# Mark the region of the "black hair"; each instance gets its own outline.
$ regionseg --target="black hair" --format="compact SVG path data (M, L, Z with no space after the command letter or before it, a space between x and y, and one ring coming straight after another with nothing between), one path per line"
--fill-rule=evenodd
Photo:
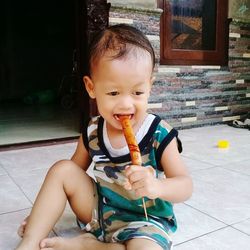
M92 40L89 47L89 71L90 75L94 64L98 62L102 56L107 55L112 59L125 58L132 51L137 51L142 50L146 51L150 54L152 61L152 68L154 68L155 62L155 55L154 50L151 44L146 36L139 30L132 26L124 24L117 24L119 25L114 25L107 28L97 33Z

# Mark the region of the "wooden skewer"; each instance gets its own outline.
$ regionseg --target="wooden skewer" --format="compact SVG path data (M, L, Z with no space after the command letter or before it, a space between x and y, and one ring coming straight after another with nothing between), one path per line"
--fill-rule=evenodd
M120 121L122 126L124 135L128 146L131 158L132 164L141 166L142 164L141 153L134 134L133 129L130 122L129 115L120 115L119 118ZM148 218L146 206L144 197L142 197L142 201L144 210L145 217L148 222Z

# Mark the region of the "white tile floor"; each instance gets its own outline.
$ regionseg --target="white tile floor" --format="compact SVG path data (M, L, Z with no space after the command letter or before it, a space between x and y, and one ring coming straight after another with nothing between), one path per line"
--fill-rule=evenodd
M182 156L190 171L194 182L194 192L192 198L184 203L175 205L175 210L179 225L178 231L173 237L175 245L174 249L187 250L225 250L230 249L245 250L250 249L250 131L245 129L238 129L223 125L198 128L179 131L184 145ZM8 250L13 249L19 240L15 230L24 217L28 215L46 172L52 163L60 159L69 158L74 150L75 143L0 152L0 250ZM58 235L72 236L79 233L74 216L68 207L63 216L55 227L54 233ZM230 143L230 149L217 149L216 144L219 139L227 139Z

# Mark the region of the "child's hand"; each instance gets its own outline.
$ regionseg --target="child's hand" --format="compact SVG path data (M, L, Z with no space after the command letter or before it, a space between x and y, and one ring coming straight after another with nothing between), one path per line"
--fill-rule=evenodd
M133 189L138 197L147 197L151 199L154 199L158 197L158 187L159 181L155 176L155 171L152 166L144 167L136 165L132 165L125 168L125 174L128 179L128 181L124 186L125 189L129 190Z
M27 223L28 222L29 216L27 216L24 220L19 227L17 232L20 237L23 237Z

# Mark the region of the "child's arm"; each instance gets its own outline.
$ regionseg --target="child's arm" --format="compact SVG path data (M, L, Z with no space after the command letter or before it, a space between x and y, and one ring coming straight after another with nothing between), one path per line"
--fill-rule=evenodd
M182 161L179 152L178 152L176 140L172 140L169 144L165 149L162 155L161 162L165 174L167 178L157 179L152 173L152 169L134 165L130 166L126 170L126 174L131 184L132 188L139 197L143 197L145 196L152 199L159 198L173 203L182 202L186 200L191 196L192 192L192 181L183 162Z
M79 166L84 170L86 171L88 168L91 162L90 158L89 153L85 147L83 141L82 137L81 135L78 141L77 147L72 157L71 156L71 160Z
M161 162L165 174L167 178L161 180L159 187L159 198L175 203L178 202L182 202L188 199L191 195L193 190L193 186L191 177L189 176L188 171L186 167L181 158L177 148L177 141L173 139L165 149L162 155Z

